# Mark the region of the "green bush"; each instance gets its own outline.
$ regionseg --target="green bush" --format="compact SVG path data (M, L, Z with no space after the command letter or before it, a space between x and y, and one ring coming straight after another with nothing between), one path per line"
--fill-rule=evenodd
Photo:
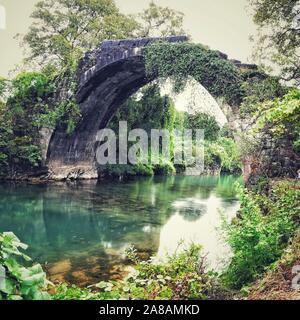
M259 105L259 109L256 114L257 120L253 129L253 131L259 133L267 129L272 133L275 138L279 139L284 136L288 137L292 141L295 148L299 153L300 149L300 90L294 89L288 92L283 98L279 98L262 103Z
M243 102L240 107L240 113L245 119L250 116L254 116L255 114L260 108L261 103L268 101L274 100L276 98L281 97L287 92L287 88L281 85L279 78L273 77L266 77L265 79L261 79L256 77L251 77L243 83L243 88L246 92L246 96L243 100Z
M237 219L231 224L225 224L227 239L233 251L233 258L228 268L223 275L223 279L225 284L232 288L238 289L252 282L276 261L280 257L290 238L299 226L300 222L300 194L299 183L295 184L287 182L281 182L273 186L269 192L269 196L252 194L238 186L238 192L241 206Z
M63 284L58 287L56 293L53 298L60 300L69 300L78 299L82 300L91 299L98 299L102 300L111 299L136 299L147 300L204 299L213 298L218 288L212 274L205 273L203 269L204 260L200 258L201 247L192 244L189 249L184 250L169 257L166 262L140 261L137 257L135 249L131 247L127 252L128 257L135 263L134 270L125 280L117 282L114 281L97 283L94 287L99 292L94 292L89 289L82 289Z
M199 112L200 113L192 114L186 114L186 128L189 129L193 129L195 130L200 129L204 130L204 136L205 140L211 141L215 141L218 137L220 132L220 127L218 123L214 117L209 115L208 114ZM194 130L194 134L193 138L195 138L195 132Z
M55 87L51 79L41 72L22 72L11 81L7 85L5 93L6 97L5 101L0 106L0 152L1 156L0 165L0 173L5 175L9 173L13 175L17 172L29 170L41 164L41 149L39 143L39 126L35 124L38 116L45 113L54 91Z
M22 253L19 249L26 249L27 247L25 244L21 243L19 239L11 232L0 233L0 267L4 268L5 272L5 276L4 279L0 279L0 300L6 299L7 300L19 300L23 299L30 300L37 300L50 299L50 297L46 291L44 291L48 283L46 279L46 275L39 264L34 265L30 267L25 267L19 263L22 258L27 262L31 260L28 256Z
M171 161L163 160L165 159L160 159L160 163L156 165L153 165L153 168L154 174L159 175L171 175L176 173L176 170L173 163Z
M219 137L216 141L205 141L205 151L204 155L205 163L205 167L210 168L216 166L220 168L222 173L230 173L237 174L241 173L242 166L241 159L239 151L235 142L232 138Z
M60 101L56 91L62 91L58 84L62 79L48 70L44 72L21 72L11 81L0 79L0 174L3 175L21 173L29 171L42 164L41 163L40 128L44 127L51 128L55 128L57 124L64 125L66 132L70 134L73 132L81 115L79 107L73 98L67 99ZM74 83L70 81L66 74L61 74L65 82L69 81L68 84L68 90L74 92L75 88Z
M197 81L203 85L214 97L223 97L227 103L236 105L240 103L244 93L241 76L238 70L232 62L221 58L220 53L209 49L201 45L187 42L179 43L172 43L158 42L149 46L144 49L145 54L146 68L147 75L151 78L155 78L159 77L163 79L172 78L175 84L175 91L180 91L185 85L189 77L193 77Z
M233 133L228 124L229 123L225 124L224 124L222 128L220 129L219 136L222 137L234 139Z

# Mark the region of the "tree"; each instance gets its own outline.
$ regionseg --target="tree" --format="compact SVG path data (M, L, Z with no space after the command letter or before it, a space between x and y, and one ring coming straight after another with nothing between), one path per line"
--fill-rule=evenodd
M84 52L100 44L103 40L119 39L140 36L145 37L153 35L162 36L168 36L183 33L182 26L183 14L166 7L160 7L151 2L149 8L145 10L140 14L135 17L131 15L125 15L121 13L113 0L42 0L36 4L35 9L31 16L34 21L30 27L28 32L23 38L23 43L29 50L29 55L27 61L33 61L44 64L50 63L59 66L76 66L76 62L82 56Z
M36 121L40 115L47 112L47 104L50 103L51 97L55 88L51 79L47 77L42 73L38 72L23 72L11 81L10 86L10 91L5 103L0 103L0 175L3 174L21 172L26 169L40 166L41 156L39 128Z
M80 58L83 52L97 45L102 41L106 39L112 39L123 38L131 36L138 25L135 20L120 13L113 0L44 0L37 3L34 11L31 16L34 20L28 32L23 39L24 43L30 48L30 54L29 59L38 59L44 63L49 62L64 66L75 60L76 62Z
M119 121L127 121L129 130L139 128L146 130L150 134L151 129L167 129L172 130L179 112L176 112L173 102L168 96L161 96L160 90L158 84L154 83L151 83L142 88L137 95L130 97L120 108L110 122L110 127L116 132L118 131Z
M249 0L254 12L253 20L257 24L259 32L257 44L257 49L255 55L258 60L267 66L279 66L281 78L287 81L293 81L299 85L300 83L300 4L299 0Z
M189 128L196 130L197 129L204 130L205 139L211 141L213 141L217 139L220 131L220 127L214 117L209 115L208 114L199 112L200 113L192 114L187 114L186 117L186 127Z
M283 137L287 137L292 142L295 149L298 153L300 150L300 91L296 89L293 89L286 94L283 98L278 98L271 101L267 101L261 104L260 109L258 113L257 121L254 127L254 132L260 132L263 130L271 132L274 137L278 139Z
M141 37L161 36L165 36L180 35L185 34L185 31L183 29L183 22L184 14L180 12L174 10L167 7L162 7L155 4L154 1L151 1L148 8L143 11L142 13L138 14L137 19L139 22L139 29L137 35Z

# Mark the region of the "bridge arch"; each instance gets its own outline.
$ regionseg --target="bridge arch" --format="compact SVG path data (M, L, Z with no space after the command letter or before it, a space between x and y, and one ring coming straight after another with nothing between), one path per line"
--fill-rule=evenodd
M78 87L76 98L80 108L82 117L75 130L70 136L63 126L57 127L53 133L49 144L47 156L47 164L54 178L60 179L69 178L97 178L97 171L95 165L95 138L98 130L105 127L116 111L129 97L141 87L155 79L157 73L147 74L143 49L161 39L157 38L143 38L137 39L114 41L106 41L98 48L87 53L80 63L78 69ZM224 102L222 110L232 123L238 123L237 115L233 111L234 107ZM167 42L172 43L188 41L186 36L163 38ZM256 68L251 65L244 65L235 60L230 62L238 67ZM219 51L218 56L220 60L227 60L227 56ZM218 98L218 92L213 96Z

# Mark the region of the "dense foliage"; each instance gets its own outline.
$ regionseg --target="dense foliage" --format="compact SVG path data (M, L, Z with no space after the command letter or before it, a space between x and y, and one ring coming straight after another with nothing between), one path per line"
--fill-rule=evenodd
M205 152L204 156L205 164L205 168L208 169L208 174L210 169L220 170L220 173L240 174L242 170L241 155L238 147L234 139L221 136L219 136L216 141L205 141Z
M260 106L262 102L270 101L276 98L279 98L286 94L288 89L280 84L279 78L266 76L262 79L255 77L251 77L247 79L247 74L244 74L245 80L243 83L243 88L245 92L245 96L241 105L240 109L240 113L243 118L249 119L249 117L255 117L256 112L260 110Z
M300 90L294 89L287 93L283 98L279 98L260 104L259 110L257 112L257 119L256 123L254 127L254 131L259 132L266 130L271 131L272 133L277 139L281 137L288 137L292 141L294 146L296 150L300 151Z
M176 129L180 130L193 129L193 136L198 128L204 130L205 146L205 168L207 172L240 173L241 169L240 155L235 142L229 130L222 131L218 123L215 118L205 113L201 113L190 114L186 112L177 111L171 99L167 96L161 96L158 84L151 84L146 86L136 95L130 98L117 112L110 122L109 127L118 133L119 127L119 121L127 121L129 131L136 128L143 129L148 133L149 141L148 164L140 163L136 165L107 165L100 168L101 176L116 177L130 177L139 175L168 174L173 174L177 171L181 172L184 168L186 164L178 165L173 164L173 158L169 159L164 159L160 156L160 163L156 165L151 164L151 145L150 143L151 129L165 129L169 130L172 139L173 130ZM171 157L174 157L174 147L171 140L170 151ZM117 142L117 148L119 143Z
M31 260L29 257L20 251L26 249L27 245L23 244L14 234L10 232L0 233L0 300L4 299L9 300L20 300L24 299L29 300L38 300L51 299L45 289L49 283L46 279L46 275L43 271L41 265L37 264L30 267L24 267L20 262L20 258L27 262Z
M297 84L299 84L300 76L300 60L299 56L300 34L300 21L299 19L300 9L298 0L249 0L250 3L253 9L253 19L259 29L259 33L257 37L257 47L255 55L259 60L261 64L265 64L269 67L274 68L274 65L280 68L280 77L285 80L291 80Z
M248 300L300 300L300 290L291 290L291 284L299 287L299 283L296 270L297 271L299 263L300 253L300 230L298 230L293 237L280 258L272 267L249 288L246 291Z
M241 87L241 78L238 70L231 62L221 58L220 53L215 51L210 50L202 45L189 43L177 43L173 44L161 42L152 45L145 48L145 57L147 74L151 78L155 78L159 77L163 79L170 78L174 80L175 84L175 90L180 90L185 85L188 78L191 77L200 83L215 97L220 97L230 104L235 105L239 104L243 95L243 91Z
M23 72L10 82L7 82L7 86L6 90L7 96L2 97L5 102L0 107L0 173L10 174L12 175L17 171L28 170L39 165L41 160L41 150L39 138L39 127L38 122L39 116L46 112L51 99L51 95L53 94L54 86L51 81L45 74L38 72Z
M218 137L220 133L220 129L221 129L218 123L215 118L205 113L199 112L200 113L192 114L185 114L185 126L186 128L197 129L203 129L204 131L204 136L205 140L211 141L215 141ZM194 135L195 137L195 133L194 131Z
M202 248L193 244L189 249L184 250L167 258L166 262L140 261L136 255L134 248L129 248L128 255L135 263L134 269L125 280L117 282L101 282L95 285L94 289L96 288L100 291L97 293L87 289L81 289L63 284L58 287L54 298L59 300L78 299L86 300L91 299L107 300L108 299L128 299L151 300L206 299L213 298L218 290L218 287L212 274L204 272L204 259L199 257Z
M28 32L22 39L24 45L30 49L30 55L27 60L31 62L38 62L44 65L48 63L57 67L69 68L75 65L84 52L99 45L103 40L114 39L120 39L141 36L164 36L184 33L182 26L183 24L183 14L167 7L161 7L151 1L148 8L135 16L122 14L116 4L114 0L42 0L37 3L31 16L34 22L30 27Z
M143 129L149 134L152 128L161 129L165 128L166 129L173 130L180 122L181 115L176 111L174 104L168 96L161 96L159 86L156 84L151 84L141 89L139 93L126 101L116 113L108 126L117 132L118 130L119 121L127 121L129 130L133 128L139 128Z
M276 260L280 258L289 240L300 226L300 209L299 205L300 201L300 190L299 183L295 182L278 182L268 187L269 190L267 194L262 193L263 188L258 189L256 193L250 193L239 186L239 195L241 206L238 217L233 223L225 227L227 234L229 243L233 251L232 261L223 276L223 280L227 286L238 289L253 282L257 277L267 270ZM260 184L266 191L266 184Z

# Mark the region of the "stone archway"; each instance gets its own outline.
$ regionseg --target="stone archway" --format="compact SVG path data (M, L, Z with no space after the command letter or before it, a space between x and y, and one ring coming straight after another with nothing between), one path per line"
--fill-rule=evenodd
M187 41L189 39L185 36L175 36L177 37L159 38L148 38L113 41L106 41L98 48L87 53L80 63L78 69L78 89L76 94L76 98L80 108L82 117L73 134L68 135L64 127L57 127L53 133L49 144L47 156L47 164L51 173L53 178L61 179L68 178L97 178L97 171L94 164L95 150L95 138L98 130L105 127L119 106L135 92L143 86L153 80L151 77L146 76L145 61L143 54L143 48L159 40L163 40L172 43ZM230 106L226 105L224 109L227 117L232 124L236 126L237 118L232 111ZM232 60L231 62L239 67L248 68L256 68L256 66L250 65L242 65L240 61ZM227 60L227 56L219 51L220 60Z

